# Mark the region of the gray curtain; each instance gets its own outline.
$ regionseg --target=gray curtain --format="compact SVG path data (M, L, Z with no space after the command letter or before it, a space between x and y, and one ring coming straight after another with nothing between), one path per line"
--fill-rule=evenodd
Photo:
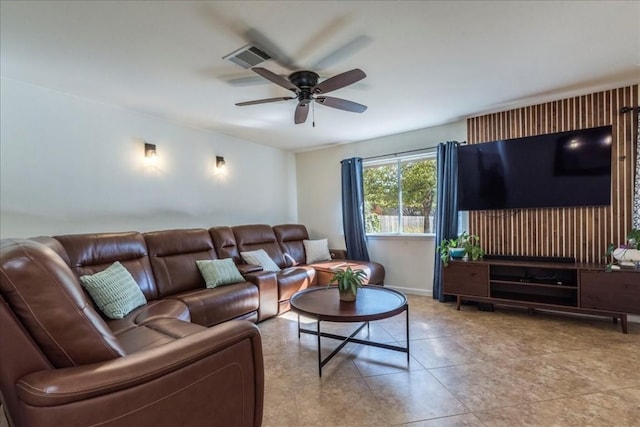
M636 154L635 185L634 197L633 201L632 224L632 228L636 229L640 229L640 113L638 113L638 133L636 147Z
M458 188L457 165L458 149L459 143L455 141L447 141L449 142L439 144L437 150L437 193L436 218L436 231L435 236L436 242L436 246L444 239L448 239L457 237L458 231L458 211L457 196ZM442 274L442 262L438 252L436 250L434 268L433 293L433 298L443 302L450 299L445 297L443 293Z
M366 243L366 238L364 220L363 170L362 162L362 158L349 158L341 161L342 179L342 194L343 224L347 254L348 258L354 260L369 261L369 256Z

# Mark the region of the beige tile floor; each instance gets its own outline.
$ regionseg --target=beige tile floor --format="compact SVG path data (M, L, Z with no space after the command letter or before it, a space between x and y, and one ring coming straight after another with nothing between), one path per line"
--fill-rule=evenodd
M323 370L322 378L318 377L315 335L297 336L297 315L290 313L258 324L262 332L265 364L265 399L264 426L447 426L640 426L640 324L630 322L628 335L621 334L619 325L613 325L611 319L580 317L540 312L530 315L525 311L498 308L495 312L482 312L469 304L457 312L453 303L441 304L428 297L408 296L410 309L410 360L402 353L349 343ZM371 323L370 338L378 341L404 345L406 341L403 315ZM347 334L354 324L331 324L323 322L323 330ZM337 340L323 339L323 355L327 355L337 344ZM309 319L302 319L311 327L316 327Z

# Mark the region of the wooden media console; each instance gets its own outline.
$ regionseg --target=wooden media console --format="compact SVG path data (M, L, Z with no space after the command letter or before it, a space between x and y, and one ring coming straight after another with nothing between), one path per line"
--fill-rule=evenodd
M444 293L456 296L458 311L463 300L490 303L496 305L524 307L532 311L537 308L558 311L612 317L615 323L619 318L623 332L627 334L627 314L640 314L640 271L630 270L618 270L606 272L603 265L574 263L501 260L483 260L479 261L451 261L447 267L443 267Z

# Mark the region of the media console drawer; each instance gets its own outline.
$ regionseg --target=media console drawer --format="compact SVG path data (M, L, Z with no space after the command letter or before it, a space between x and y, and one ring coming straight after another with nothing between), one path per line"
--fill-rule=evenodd
M443 268L443 272L444 294L454 294L484 297L488 297L489 293L488 291L489 273L488 265L484 264L459 261L451 261L448 266Z
M640 272L628 271L616 271L612 272L598 271L588 271L584 270L580 272L580 306L584 308L588 308L617 311L634 314L640 314Z

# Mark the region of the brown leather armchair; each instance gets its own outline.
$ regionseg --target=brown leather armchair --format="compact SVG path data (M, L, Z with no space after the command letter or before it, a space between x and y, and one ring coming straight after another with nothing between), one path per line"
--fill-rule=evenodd
M262 422L264 379L261 340L258 328L249 321L231 321L208 328L176 318L153 319L128 331L128 336L150 343L142 349L133 350L113 332L88 301L75 276L66 263L50 248L31 240L2 240L0 250L0 396L11 426L194 426L213 425L236 426L259 426Z

